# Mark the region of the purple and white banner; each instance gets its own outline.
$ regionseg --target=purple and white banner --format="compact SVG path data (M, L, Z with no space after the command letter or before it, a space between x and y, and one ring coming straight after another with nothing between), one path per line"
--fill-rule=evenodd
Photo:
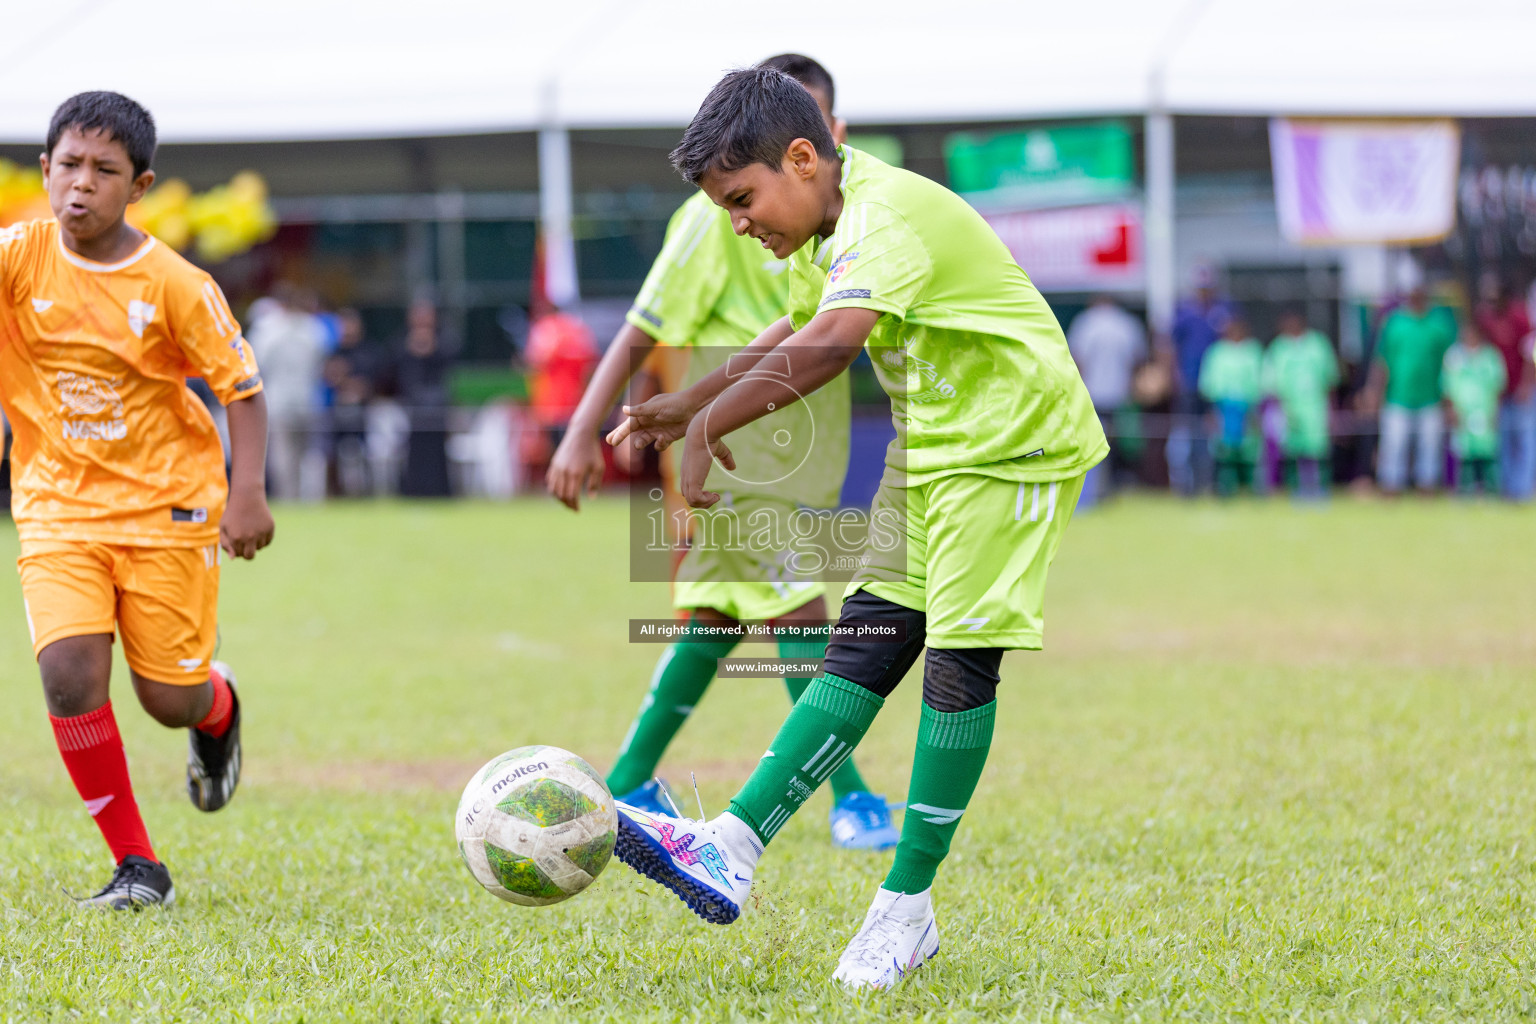
M1457 174L1460 150L1458 125L1453 121L1336 121L1275 118L1270 123L1272 165L1280 228L1287 239L1304 244L1393 243L1426 243L1444 238L1454 229Z

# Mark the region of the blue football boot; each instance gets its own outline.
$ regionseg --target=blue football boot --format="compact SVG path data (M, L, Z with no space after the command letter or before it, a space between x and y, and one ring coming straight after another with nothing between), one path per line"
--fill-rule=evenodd
M899 831L893 824L889 805L883 796L861 791L855 791L847 794L835 804L830 813L829 818L833 844L839 848L882 851L896 847L900 837Z
M619 795L615 797L618 802L641 809L651 814L674 815L678 814L678 809L675 803L675 796L663 779L653 778L627 794Z

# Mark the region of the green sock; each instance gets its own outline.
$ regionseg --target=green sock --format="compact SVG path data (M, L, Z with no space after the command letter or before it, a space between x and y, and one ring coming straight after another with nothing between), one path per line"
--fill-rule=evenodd
M861 686L828 673L810 684L795 704L766 753L740 792L730 803L730 812L746 823L766 846L788 818L809 798L817 787L853 752L885 700Z
M850 792L868 792L868 787L857 768L853 759L849 756L832 774L828 780L834 802L839 801ZM803 660L823 659L825 655L826 640L793 640L779 639L778 644L780 658ZM788 677L784 680L792 702L796 703L813 680L809 678L798 678Z
M716 673L719 659L728 655L737 642L705 640L690 635L691 625L684 638L668 647L658 662L649 689L622 745L618 758L606 781L611 792L618 796L627 794L651 779L665 750L707 688Z
M931 886L939 864L946 858L954 833L981 776L992 740L996 706L995 700L981 707L958 713L941 713L923 704L903 826L893 866L881 888L905 894L919 894Z

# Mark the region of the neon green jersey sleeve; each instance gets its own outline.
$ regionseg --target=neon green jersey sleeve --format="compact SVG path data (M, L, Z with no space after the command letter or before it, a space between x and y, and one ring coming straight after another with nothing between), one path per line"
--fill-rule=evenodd
M844 209L824 259L828 259L826 276L816 306L817 311L848 307L872 309L904 320L908 311L917 304L933 273L932 261L921 240L899 213L880 202L863 202Z
M719 230L716 213L721 212L700 192L683 204L670 219L661 252L657 256L626 318L628 322L665 344L681 347L691 344L712 316L729 279L721 266L726 262L722 247L726 240Z

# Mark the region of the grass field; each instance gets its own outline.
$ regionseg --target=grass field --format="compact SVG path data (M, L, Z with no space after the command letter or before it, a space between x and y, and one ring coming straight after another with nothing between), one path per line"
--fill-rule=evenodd
M117 706L150 830L178 885L175 910L115 916L77 910L59 890L93 891L111 866L51 744L15 581L0 586L0 816L0 1019L13 1020L423 1021L584 1019L1478 1021L1536 1016L1536 574L1531 511L1444 502L1192 505L1142 498L1097 511L1075 522L1053 574L1047 653L1009 655L993 757L935 890L944 951L895 994L850 997L826 980L889 862L889 855L837 853L828 845L823 794L786 828L763 862L753 908L729 930L703 924L616 861L585 895L547 910L510 907L478 890L456 856L449 820L464 780L495 752L532 741L568 746L606 769L660 648L627 644L626 620L664 614L665 587L627 584L623 502L603 500L577 518L550 503L278 509L278 543L256 563L224 569L223 655L239 669L246 712L246 782L226 812L199 815L180 792L185 743L137 711L119 665ZM761 679L717 684L663 766L676 782L694 768L713 812L745 776L787 709L778 684ZM903 796L920 692L909 679L858 750L866 774L895 798ZM0 531L0 562L14 559L14 533Z

